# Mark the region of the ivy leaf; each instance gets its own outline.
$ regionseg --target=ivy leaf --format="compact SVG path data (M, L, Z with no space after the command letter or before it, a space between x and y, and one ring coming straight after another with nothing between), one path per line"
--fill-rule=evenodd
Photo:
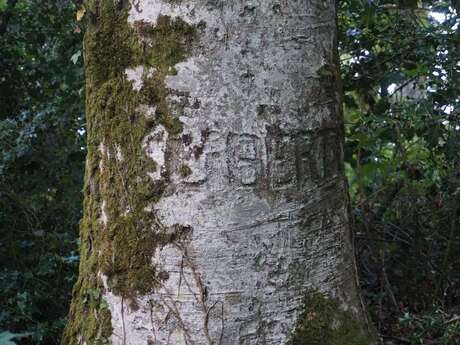
M78 60L82 54L81 51L82 50L79 50L71 56L71 61L74 63L72 64L77 64Z
M84 16L86 12L86 10L84 6L83 6L77 11L76 15L76 19L77 21L81 21Z
M33 333L12 333L8 331L5 331L0 333L0 345L17 345L13 340L12 342L13 339L26 337L32 334Z
M7 0L0 0L0 12L6 11L5 10L7 7Z

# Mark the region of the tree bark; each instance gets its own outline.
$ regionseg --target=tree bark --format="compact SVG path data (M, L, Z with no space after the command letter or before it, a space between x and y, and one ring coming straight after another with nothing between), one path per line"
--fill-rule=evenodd
M348 212L347 188L343 172L343 135L336 44L335 6L332 0L265 0L243 1L213 0L148 0L129 3L108 0L86 2L88 26L85 41L87 83L88 156L86 170L85 211L81 226L81 264L63 344L177 345L334 344L372 344L358 291Z

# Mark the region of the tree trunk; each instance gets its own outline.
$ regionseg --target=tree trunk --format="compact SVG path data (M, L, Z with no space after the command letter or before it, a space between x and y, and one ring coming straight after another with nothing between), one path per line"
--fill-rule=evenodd
M85 39L87 86L88 154L86 172L84 217L81 223L81 264L63 344L178 345L231 345L280 344L357 345L372 344L357 288L351 236L349 230L347 191L343 171L343 136L337 66L335 8L332 0L265 0L243 1L213 0L148 0L142 1L88 0L85 6L88 27Z

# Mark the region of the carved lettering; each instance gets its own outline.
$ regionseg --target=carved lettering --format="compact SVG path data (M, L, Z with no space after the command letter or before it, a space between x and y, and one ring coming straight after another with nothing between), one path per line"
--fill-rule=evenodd
M228 157L228 170L230 179L240 185L245 186L255 185L261 176L261 160L259 139L257 136L249 134L229 134L227 141L227 150L229 150L227 157Z
M292 188L296 186L297 182L296 166L295 147L295 142L290 136L269 138L267 147L268 151L268 155L269 167L268 171L270 188L273 190L278 190Z
M298 143L296 147L297 151L297 172L300 183L303 186L313 183L319 180L331 178L335 177L339 171L340 143L334 130L327 130L321 132L313 138L299 138Z
M340 143L337 136L333 130L327 130L314 135L310 133L295 137L284 135L281 133L271 133L267 139L268 173L269 188L274 191L287 190L291 190L304 187L308 188L319 180L332 178L336 176L339 171Z

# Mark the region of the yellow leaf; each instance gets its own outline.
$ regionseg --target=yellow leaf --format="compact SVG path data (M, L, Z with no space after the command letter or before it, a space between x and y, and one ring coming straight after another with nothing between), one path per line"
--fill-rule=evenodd
M81 21L81 20L84 16L86 12L86 10L84 6L83 6L77 11L76 15L76 19L77 21Z

